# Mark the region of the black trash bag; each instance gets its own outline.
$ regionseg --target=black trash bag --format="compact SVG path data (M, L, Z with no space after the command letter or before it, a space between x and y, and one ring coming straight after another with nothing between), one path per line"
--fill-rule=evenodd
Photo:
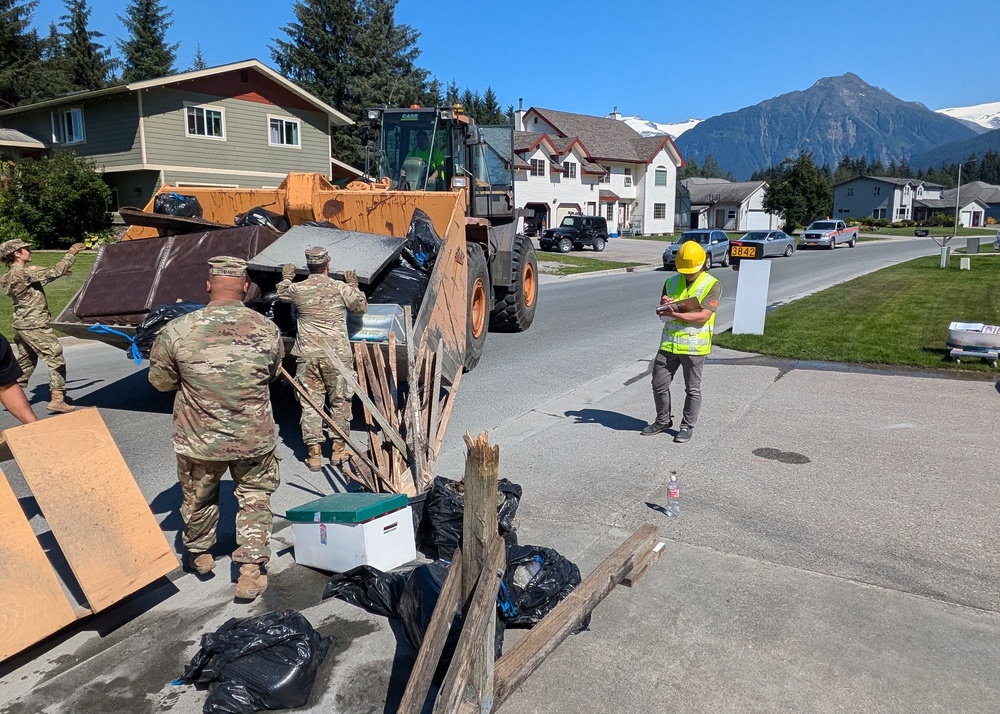
M144 359L148 359L151 348L156 337L166 324L173 319L205 307L203 304L187 301L182 301L172 304L158 305L151 309L136 330L135 345Z
M414 267L429 272L435 261L442 243L441 239L438 235L429 216L422 209L416 208L413 214L402 253L404 260Z
M387 272L368 297L368 303L373 304L395 304L412 306L414 315L418 312L429 282L429 276L425 273L403 265L398 265Z
M200 204L195 196L187 196L176 193L170 193L168 194L157 194L154 198L154 213L180 217L201 218L203 214Z
M460 483L438 476L434 480L426 500L424 517L429 523L430 542L422 545L432 545L437 551L439 558L450 559L461 543L463 527L464 499L464 486ZM498 524L500 535L504 537L508 544L516 543L513 523L522 493L522 488L506 479L500 479L498 483Z
M449 562L439 560L418 566L409 574L399 604L397 616L401 621L406 639L415 651L419 651L450 568ZM461 635L462 619L460 612L456 612L451 624L441 657L433 679L440 684L446 673ZM503 621L498 618L496 625L495 650L495 659L499 659L502 653L505 627Z
M538 546L525 545L508 547L504 582L511 607L501 609L501 617L509 627L533 627L573 590L580 584L582 578L579 567L552 549ZM589 629L590 620L589 614L576 632Z
M251 226L260 226L268 228L281 233L288 231L290 227L288 220L282 215L271 212L262 207L256 207L245 213L236 216L235 225L240 227Z
M201 648L185 669L181 680L189 684L214 684L203 707L204 714L251 714L258 711L300 707L308 702L318 669L326 656L331 640L315 631L305 617L295 610L284 610L247 618L230 620L213 633L203 635Z
M405 572L383 572L368 565L361 565L343 573L333 575L328 581L322 594L323 599L334 597L363 608L372 613L389 617L396 617L409 573Z

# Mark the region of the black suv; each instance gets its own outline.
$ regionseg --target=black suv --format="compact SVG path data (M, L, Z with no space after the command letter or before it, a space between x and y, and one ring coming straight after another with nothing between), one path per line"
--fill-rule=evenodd
M566 253L571 249L580 250L586 245L592 246L593 250L597 252L604 251L608 238L607 222L605 218L597 216L585 216L576 215L565 217L557 228L545 230L539 240L541 249L549 251L555 250Z

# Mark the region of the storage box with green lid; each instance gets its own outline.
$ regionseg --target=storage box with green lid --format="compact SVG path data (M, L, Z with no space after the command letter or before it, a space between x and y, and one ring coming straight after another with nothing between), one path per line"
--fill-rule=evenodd
M360 565L369 565L384 572L415 559L416 555L411 508L404 494L341 493L328 496L288 510L285 515L292 525L296 563L334 572L344 572Z

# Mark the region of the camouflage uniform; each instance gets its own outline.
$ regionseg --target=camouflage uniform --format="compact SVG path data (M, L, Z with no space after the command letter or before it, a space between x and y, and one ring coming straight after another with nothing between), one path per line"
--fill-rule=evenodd
M332 351L348 368L353 370L354 361L347 330L346 312L362 316L367 310L367 298L359 288L321 274L312 274L303 281L295 283L286 279L277 284L277 295L280 300L294 304L298 310L297 337L291 353L297 357L297 379L316 404L327 403L334 420L347 434L350 430L352 389L323 354L324 346ZM325 441L321 416L300 397L302 412L300 422L304 444L309 445L321 444ZM335 445L344 441L335 432L331 437Z
M7 273L0 277L0 291L12 298L14 303L13 312L14 343L17 349L17 361L24 373L18 383L25 388L40 356L49 368L49 383L51 392L64 392L66 388L66 366L62 347L49 324L52 320L43 286L67 273L76 260L76 253L68 253L49 269L39 266L12 266Z
M270 559L269 543L273 519L269 499L280 483L276 445L276 430L271 408L268 384L275 379L285 351L276 325L236 301L213 301L206 307L168 323L154 343L150 356L149 382L160 391L178 390L173 409L173 439L182 494L181 514L185 524L183 543L190 554L206 553L215 543L219 514L219 482L228 467L233 478L238 506L236 525L237 548L232 557L234 562L264 564Z

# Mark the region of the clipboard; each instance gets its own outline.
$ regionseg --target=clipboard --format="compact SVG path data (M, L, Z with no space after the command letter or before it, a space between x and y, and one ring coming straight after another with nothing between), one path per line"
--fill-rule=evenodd
M702 306L697 297L691 297L672 303L669 307L672 312L684 313L701 311ZM668 306L662 305L658 305L656 312L663 314Z

